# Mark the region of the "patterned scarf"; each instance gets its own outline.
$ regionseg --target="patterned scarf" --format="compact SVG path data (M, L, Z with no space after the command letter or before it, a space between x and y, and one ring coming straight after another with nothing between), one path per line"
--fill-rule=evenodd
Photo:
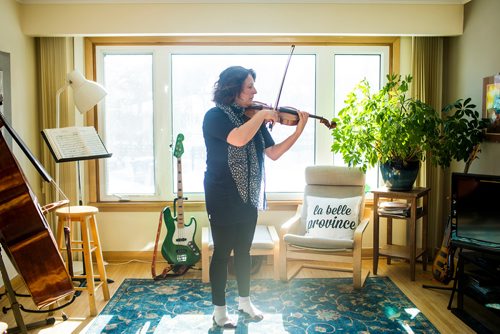
M264 138L259 130L255 137L245 145L241 147L237 147L232 145L228 145L228 162L230 171L240 196L244 203L250 202L253 206L259 209L264 209L266 206L264 191L265 187L264 185L263 156L261 158L262 164L259 163L255 141L258 140L261 142L261 147L264 147ZM231 122L237 127L241 126L246 120L244 114L244 108L234 104L230 106L226 105L217 104L217 107L221 109L228 117Z

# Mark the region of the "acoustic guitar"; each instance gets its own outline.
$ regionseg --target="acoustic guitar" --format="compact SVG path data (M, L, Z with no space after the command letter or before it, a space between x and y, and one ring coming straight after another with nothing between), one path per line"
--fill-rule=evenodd
M454 258L455 248L451 246L450 240L451 240L452 221L451 216L449 216L443 239L440 249L436 255L432 268L432 272L434 279L444 284L448 284L452 280L454 273Z
M169 264L176 265L191 266L197 263L200 259L200 251L194 240L197 228L197 223L194 217L191 217L190 222L186 224L184 221L184 215L183 202L186 198L183 197L182 182L182 172L181 157L184 152L183 144L184 134L178 134L173 155L177 158L177 182L178 186L177 197L174 201L172 213L169 207L164 208L163 213L164 220L167 230L167 234L162 246L161 252L163 256Z

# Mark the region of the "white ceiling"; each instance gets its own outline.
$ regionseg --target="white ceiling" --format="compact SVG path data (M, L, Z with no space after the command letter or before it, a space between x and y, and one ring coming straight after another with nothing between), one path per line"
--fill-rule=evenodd
M372 3L379 4L463 4L472 0L309 0L311 1L303 0L17 0L17 2L24 4L105 4L134 3L138 4L153 3L340 3L346 4L351 3L363 3L368 4Z

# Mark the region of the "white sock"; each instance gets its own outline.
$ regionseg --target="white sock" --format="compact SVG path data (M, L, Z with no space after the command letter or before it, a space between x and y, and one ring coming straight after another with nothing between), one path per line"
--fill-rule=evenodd
M214 310L214 314L213 312L214 319L217 324L218 325L222 327L226 323L230 322L229 316L227 312L227 308L226 305L222 306L219 306L215 305Z
M253 318L258 317L262 317L263 313L254 306L250 300L250 297L241 297L240 295L239 299L239 303L238 310L242 311L246 313L251 317Z

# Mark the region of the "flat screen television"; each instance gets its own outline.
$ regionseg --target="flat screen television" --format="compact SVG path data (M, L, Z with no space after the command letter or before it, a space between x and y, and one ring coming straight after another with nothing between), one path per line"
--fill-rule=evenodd
M452 173L452 190L451 213L453 221L455 227L455 231L452 236L452 240L460 244L474 248L479 248L496 252L500 250L500 176L490 175L456 173Z

